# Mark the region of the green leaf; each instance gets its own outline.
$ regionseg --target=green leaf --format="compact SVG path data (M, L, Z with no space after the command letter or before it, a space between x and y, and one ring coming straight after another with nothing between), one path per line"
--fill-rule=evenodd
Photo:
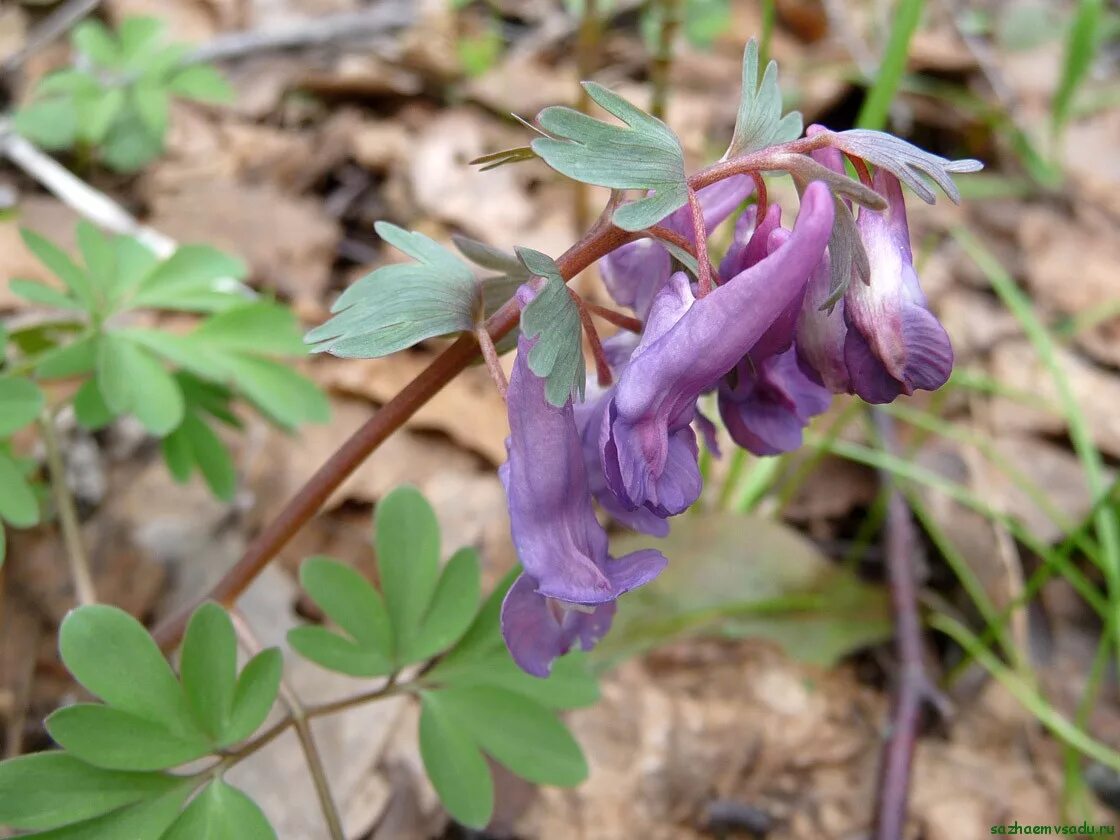
M168 83L168 90L176 95L201 102L219 104L232 102L235 98L235 91L223 75L213 66L203 64L188 66L172 75Z
M725 158L734 158L778 144L794 140L801 135L803 126L801 113L794 111L782 116L782 99L777 79L777 65L773 60L768 63L761 80L757 79L759 59L757 42L753 38L745 48L742 69L742 92L733 137Z
M78 127L76 108L70 100L61 98L50 98L35 101L18 110L12 118L12 126L17 133L48 150L61 150L70 148L74 143Z
M59 645L61 657L68 670L87 690L111 706L144 718L188 731L195 729L183 692L164 656L145 628L133 617L119 608L106 605L86 605L71 611L62 622L59 632Z
M182 425L161 440L161 451L169 471L176 482L185 483L189 480L195 466L193 455Z
M488 655L445 665L442 659L424 678L425 684L434 685L474 686L482 685L496 687L523 695L550 709L570 709L593 705L599 698L598 685L590 668L587 656L581 652L573 652L556 660L549 676L543 679L528 675L518 667L502 643L499 628L496 622L492 628L493 637L498 643Z
M482 301L471 269L454 255L423 234L408 231L384 222L378 222L374 227L381 237L418 262L383 266L349 287L332 306L333 318L308 333L305 339L315 352L326 352L345 358L370 358L388 355L433 337L474 329Z
M116 413L132 412L149 432L157 436L163 436L174 430L182 421L184 414L184 402L182 393L174 379L151 353L136 344L112 332L104 334L99 343L97 359L97 377L106 405Z
M140 119L153 136L162 138L166 132L168 124L170 99L167 92L164 88L153 83L143 83L135 85L131 92L133 106Z
M576 393L581 399L585 391L586 371L581 342L581 323L578 309L567 287L550 258L528 248L518 248L517 253L530 271L548 280L522 311L520 322L522 333L529 339L536 339L536 343L530 352L528 362L530 370L536 375L547 380L546 397L553 406L561 407Z
M469 627L452 650L440 659L430 674L442 673L446 669L482 659L505 647L499 632L501 607L506 594L520 573L520 567L515 567L504 576L489 594Z
M84 305L64 292L35 280L19 279L12 279L9 284L9 288L12 293L30 302L68 311L81 311L85 309Z
M457 822L480 831L485 828L492 816L494 793L490 769L478 747L443 709L439 692L423 692L421 696L421 713L419 725L419 742L421 755L426 772L447 811Z
M624 127L600 121L567 107L555 106L544 109L536 118L540 126L554 136L532 140L532 148L550 167L575 180L615 189L638 189L650 191L650 195L621 206L614 212L613 222L625 230L640 230L656 223L689 201L682 148L676 135L661 121L640 110L621 97L593 82L583 82L583 87L594 101L625 123Z
M269 648L260 652L246 663L239 676L234 691L231 711L225 728L220 737L220 745L227 746L242 741L251 736L264 722L275 701L279 689L283 666L283 656L278 648Z
M4 528L2 519L0 519L0 568L2 568L6 559L7 547L7 541L5 528Z
M111 241L100 232L93 224L84 219L77 224L77 236L78 244L84 260L92 286L96 288L107 289L111 286L116 270L116 253Z
M89 379L83 383L75 395L73 404L77 421L80 425L89 430L101 429L110 423L114 418L114 414L105 403L99 387L95 379Z
M1068 32L1061 75L1051 108L1051 132L1056 136L1060 134L1069 118L1074 96L1078 87L1087 75L1097 51L1101 38L1101 19L1104 8L1104 0L1079 0L1073 22Z
M111 769L140 771L168 769L210 754L212 748L210 742L199 733L192 736L174 733L162 723L113 707L94 704L75 704L55 711L44 722L52 738L76 757L95 765Z
M276 834L258 805L240 790L229 785L220 779L215 779L187 807L161 840L275 840Z
M473 548L462 548L453 555L442 572L419 631L408 648L400 653L400 665L425 660L453 645L463 634L471 623L478 605L481 587L479 563L477 553Z
M197 464L208 487L217 498L227 501L232 500L236 492L237 484L236 470L230 453L216 433L195 412L188 412L176 433L182 435L191 455L192 461Z
M26 836L37 840L125 840L160 840L169 826L173 823L196 783L190 779L181 779L176 786L155 798L142 801L91 819L44 832Z
M124 19L119 26L118 35L122 57L132 69L142 69L143 60L153 55L161 46L160 40L164 30L164 23L157 18L142 16L131 16Z
M345 638L322 627L309 626L292 629L288 637L290 644L305 657L329 669L356 676L376 676L391 673L394 664L392 632L388 613L380 593L358 572L342 563L325 557L314 557L305 560L300 569L301 585L325 614L350 637Z
M43 394L35 383L28 379L20 377L0 377L0 437L6 437L35 420L38 416L44 404Z
M125 107L120 113L112 125L98 151L100 159L109 167L119 172L127 173L135 171L160 155L163 149L163 136L152 134L133 107Z
M240 260L212 247L200 245L183 245L155 268L148 271L139 284L136 295L130 304L135 307L143 307L177 309L184 300L189 302L201 292L210 292L228 287L222 281L243 279L248 273L247 266Z
M321 423L330 419L330 406L325 394L310 380L283 364L272 360L231 355L222 362L229 375L229 382L259 410L276 423L287 428L294 428L303 423Z
M14 460L4 452L0 450L0 518L17 527L24 528L34 526L39 520L39 506L34 493L24 477L23 472Z
M225 610L211 602L202 605L192 614L184 636L180 656L180 678L189 706L202 730L216 740L225 729L232 707L237 667L237 644L233 624Z
M44 97L57 94L94 95L103 89L96 76L89 72L73 68L67 68L52 72L42 78L35 90L35 95Z
M377 505L374 512L375 544L380 580L398 655L409 650L417 636L420 624L432 600L438 582L440 549L440 531L434 511L418 489L404 485L386 495Z
M43 379L67 378L88 373L94 370L96 362L98 336L92 333L80 337L70 343L55 347L43 354L36 368L36 375Z
M816 546L785 525L772 519L716 512L679 520L667 538L655 542L667 554L687 552L692 559L686 568L673 567L648 586L621 598L612 630L592 655L597 662L612 662L681 637L707 636L767 638L781 645L791 656L827 667L856 649L888 639L891 631L886 593L828 561ZM648 538L627 535L612 541L612 553L617 556L655 544ZM743 533L752 534L748 545L743 542Z
M104 91L96 91L88 95L77 97L73 100L78 118L78 133L83 140L92 145L99 145L104 141L114 122L125 107L126 97L124 90L120 88L114 88Z
M112 244L114 249L116 270L109 289L109 297L114 303L138 288L147 276L160 262L148 247L135 238L127 236L117 236L112 238Z
M26 247L49 269L64 283L78 301L89 310L93 309L95 298L89 278L86 273L73 262L68 255L48 240L28 229L21 229L20 233Z
M166 774L112 771L90 765L64 752L52 751L23 756L0 763L0 824L26 830L42 830L89 819L133 803L158 796L181 784L183 780Z
M437 693L450 719L487 753L513 773L534 783L573 787L588 776L588 767L578 744L553 712L523 695L488 686L453 686Z
M121 54L117 40L103 23L95 19L87 19L75 27L71 35L71 41L74 48L87 57L95 64L106 68L117 66L121 61Z
M307 348L300 336L298 323L292 310L280 304L272 302L253 302L237 306L208 318L192 333L192 337L205 342L208 346L259 355L292 356L303 356L307 354Z

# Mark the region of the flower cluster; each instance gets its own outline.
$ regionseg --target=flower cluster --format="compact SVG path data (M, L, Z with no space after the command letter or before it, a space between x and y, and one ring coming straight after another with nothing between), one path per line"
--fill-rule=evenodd
M885 210L859 208L854 226L870 267L869 283L857 276L838 300L831 301L838 215L853 211L822 179L804 185L793 229L782 227L782 208L772 203L759 218L756 205L748 207L735 224L733 242L719 264L720 283L703 297L660 240L641 238L617 249L599 262L606 289L619 305L631 308L643 325L640 335L621 333L603 342L614 380L607 388L589 382L585 402L555 407L546 400L544 382L529 369L527 358L534 341L522 334L508 391L509 457L501 472L509 501L513 537L524 571L508 593L502 612L502 632L515 661L530 674L546 676L554 659L576 645L588 650L610 627L618 596L653 579L668 562L660 552L648 549L613 559L592 502L622 525L652 535L665 536L669 518L686 510L702 493L696 430L709 435L713 425L697 411L700 396L714 391L721 420L736 444L760 456L796 450L809 419L826 411L833 394L850 393L875 404L943 384L951 372L952 352L946 332L927 307L915 273L900 181L885 165L868 170L869 186L885 200ZM707 234L749 198L755 182L739 174L698 191ZM695 244L692 218L686 206L659 224ZM840 143L813 152L816 163L843 177ZM524 306L540 288L536 280L520 288L518 300Z

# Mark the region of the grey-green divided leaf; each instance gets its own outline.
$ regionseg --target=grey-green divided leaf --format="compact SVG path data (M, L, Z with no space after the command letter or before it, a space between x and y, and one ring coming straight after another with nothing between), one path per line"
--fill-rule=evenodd
M162 773L142 773L107 770L85 763L61 750L22 756L0 763L0 825L27 830L41 830L90 819L138 801L156 797L183 783L181 779Z
M488 317L514 296L518 288L532 277L531 273L516 255L510 254L481 242L461 235L453 235L452 240L461 253L476 265L498 273L494 276L482 278L482 291L484 314Z
M725 158L734 158L778 144L794 140L801 135L803 126L801 113L794 111L782 116L782 99L777 79L777 64L773 61L769 61L760 82L758 76L759 64L758 43L752 39L745 48L742 69L742 90L733 137Z
M193 780L182 780L173 788L154 798L141 801L91 819L27 836L27 840L105 840L161 840L168 828L174 821L195 785Z
M0 378L0 437L5 437L34 421L38 416L44 403L43 394L35 383L28 379L20 377L4 376Z
M75 704L55 711L46 720L46 728L54 740L79 759L104 768L136 771L169 769L207 755L213 749L207 738L200 733L176 732L163 723L110 706L93 704Z
M332 308L335 317L309 332L305 338L315 352L326 352L346 358L371 358L387 355L414 345L425 339L473 329L480 313L481 303L479 288L469 267L454 255L423 234L407 231L383 221L374 226L381 237L418 262L383 266L355 283L342 294Z
M194 798L161 840L275 840L276 834L258 805L241 791L218 779L209 784L199 795Z
M855 649L887 639L891 632L886 593L829 562L812 543L778 521L727 513L713 513L682 518L657 546L670 555L687 553L691 560L686 566L671 566L659 579L621 599L612 631L591 654L596 661L611 662L684 636L766 637L782 645L793 656L827 666ZM652 545L648 538L627 535L612 542L612 553L618 555Z
M534 275L546 278L546 282L521 312L520 326L523 334L536 342L529 355L529 368L536 375L547 380L546 397L551 404L561 408L575 393L582 399L585 390L586 371L581 342L581 323L578 308L553 261L545 255L527 248L517 248L518 255Z
M191 616L184 636L180 654L180 680L190 708L201 729L213 739L219 738L227 725L232 706L237 666L237 651L236 636L231 619L224 609L212 602L201 605Z
M395 648L398 654L409 650L418 635L419 629L436 589L439 574L440 532L434 511L421 493L415 487L403 486L386 495L376 506L374 516L376 554L382 589L393 632Z
M439 702L450 720L483 750L512 772L534 783L567 786L577 785L587 777L588 767L578 744L567 729L551 710L521 694L489 686L452 686L438 692Z
M4 451L0 449L0 518L17 527L29 527L38 523L40 514L38 502L19 465Z
M463 548L454 554L444 568L418 632L409 646L399 653L399 664L403 665L425 660L449 648L467 630L475 614L480 596L480 571L477 553L473 548Z
M424 692L421 696L421 713L419 725L419 744L425 770L444 806L454 819L465 826L481 830L490 822L493 809L493 782L489 766L476 744L455 722L443 708L441 696L438 692Z
M274 703L278 693L283 667L283 656L278 648L270 648L260 652L247 662L236 682L230 714L225 727L220 736L219 743L224 746L234 744L249 737L262 725Z
M327 668L356 676L379 676L393 671L394 655L393 633L388 613L380 593L361 575L349 566L326 557L314 557L305 560L300 569L301 585L325 614L347 634L348 638L321 627L307 626L296 628L289 632L288 641L303 656Z
M536 120L552 136L532 140L532 148L550 167L575 180L610 188L647 190L650 194L636 201L621 205L614 213L613 222L625 230L640 230L656 223L688 202L688 189L682 148L676 135L661 121L644 112L613 92L593 82L584 82L583 86L593 100L624 123L625 127L600 121L567 107L555 106L542 110Z
M146 630L135 618L118 608L106 605L86 605L71 611L62 622L59 633L59 645L62 661L73 676L90 692L112 706L147 719L164 723L173 728L194 729L193 721L178 681L160 650Z

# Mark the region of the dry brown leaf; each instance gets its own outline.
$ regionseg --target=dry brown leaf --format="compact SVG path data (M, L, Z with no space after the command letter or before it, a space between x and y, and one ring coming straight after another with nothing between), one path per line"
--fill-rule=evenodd
M408 422L407 426L416 429L439 430L496 465L506 460L505 443L507 429L505 405L485 371L478 366L463 372L429 400ZM397 353L385 359L355 360L324 359L313 367L315 380L322 386L352 396L359 396L383 404L396 394L434 359L434 355L426 352ZM367 416L372 410L366 407Z

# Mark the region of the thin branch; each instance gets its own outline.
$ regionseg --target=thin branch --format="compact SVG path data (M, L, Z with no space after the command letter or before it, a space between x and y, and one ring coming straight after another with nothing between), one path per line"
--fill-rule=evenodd
M77 602L81 605L96 604L97 599L88 559L82 540L79 522L72 495L67 482L64 464L52 416L48 410L38 419L46 450L48 472Z
M698 297L704 297L712 291L712 274L707 245L707 230L702 208L695 190L690 187L688 191L688 202L695 239L696 255L698 267Z
M643 325L641 321L605 306L584 301L584 305L590 313L599 317L606 321L630 332L638 334L642 331Z
M300 489L249 546L240 560L209 590L157 629L154 636L165 651L177 645L193 609L205 600L214 600L231 607L240 595L299 530L306 524L347 477L384 441L476 358L480 347L472 334L462 335L347 439ZM608 217L601 216L594 226L556 261L561 274L567 281L610 252L644 234L623 231L611 224ZM830 143L828 131L774 148L717 163L688 178L693 191L733 175L771 168L774 154L806 153ZM497 341L517 325L519 312L516 302L507 302L485 324L492 339Z
M83 181L27 140L16 133L4 120L0 120L0 155L5 156L76 212L109 231L135 237L159 257L166 258L179 247L174 240L155 230L142 224L111 198Z
M694 243L672 229L659 225L654 225L641 233L651 238L663 240L681 249L693 257L699 266L699 261ZM721 284L718 272L708 259L708 270L711 278L716 285Z
M493 341L485 328L480 326L475 332L475 336L478 342L488 373L504 401L507 397L508 385L504 370L501 365L497 351Z
M761 172L753 172L751 175L755 185L757 203L756 204L756 224L760 224L765 217L768 210L768 192L764 177Z
M896 840L904 835L912 764L923 708L927 702L939 706L944 703L927 675L924 661L916 579L913 560L916 538L914 527L906 501L889 472L881 471L880 480L888 490L886 557L899 672L887 740L883 747L875 819L877 840ZM892 416L877 408L872 414L884 451L897 455L899 448Z
M587 337L595 364L598 382L599 386L604 388L610 385L613 375L602 346L602 341L595 327L590 314L581 296L569 288L569 293L576 305L584 332Z
M294 726L305 757L328 829L331 840L346 840L337 806L333 798L322 759L310 729L307 712L290 682L282 676L279 689L281 699L288 710L290 724ZM230 615L236 631L250 655L258 653L262 647L244 616L239 611L231 609Z
M342 41L354 40L392 33L410 26L415 20L415 4L398 0L391 2L382 1L365 10L329 15L281 28L228 33L218 36L187 54L181 63L188 64L227 61L265 52L332 45Z
M0 76L6 76L20 69L28 59L66 33L100 4L100 0L68 0L57 8L37 26L32 30L22 48L5 59L0 65Z

